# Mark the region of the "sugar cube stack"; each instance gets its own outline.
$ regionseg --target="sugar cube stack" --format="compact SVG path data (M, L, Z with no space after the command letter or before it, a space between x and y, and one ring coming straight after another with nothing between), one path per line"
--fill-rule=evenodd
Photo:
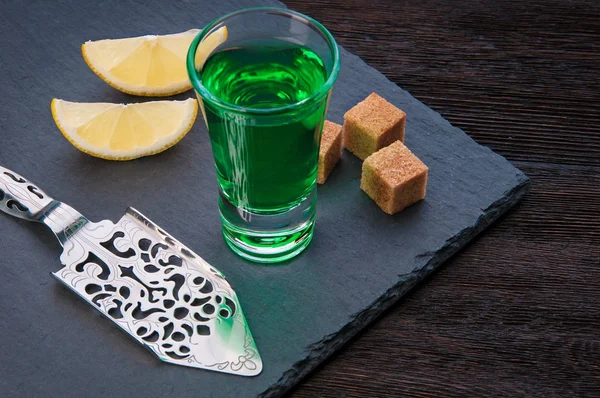
M324 124L319 155L318 175L317 182L323 184L340 158L342 146L364 161L362 167L362 173L360 187L385 212L392 215L425 198L428 175L428 167L404 145L406 113L387 101L376 93L372 94L345 113L343 126L328 121Z

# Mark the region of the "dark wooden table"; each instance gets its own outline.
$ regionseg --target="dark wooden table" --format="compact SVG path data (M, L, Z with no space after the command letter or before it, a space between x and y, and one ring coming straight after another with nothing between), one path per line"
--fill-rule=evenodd
M600 3L595 1L399 0L286 0L286 5L321 20L343 45L480 142L503 155L530 176L533 187L521 204L504 217L303 383L291 396L295 397L464 396L600 396Z

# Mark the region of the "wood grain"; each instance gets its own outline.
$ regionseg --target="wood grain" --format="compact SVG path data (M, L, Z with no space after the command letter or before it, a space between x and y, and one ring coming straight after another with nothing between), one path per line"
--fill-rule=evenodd
M600 396L600 189L600 3L589 1L498 1L337 0L287 0L287 5L321 20L347 49L352 51L480 142L511 160L532 178L532 190L522 203L376 323L293 392L293 397L484 396Z
M290 7L310 14L325 23L333 32L340 43L385 74L392 80L441 113L454 124L463 129L481 143L515 160L550 162L554 163L600 165L600 137L598 126L600 119L600 81L597 77L600 49L600 3L579 1L567 3L555 1L533 3L482 1L417 1L372 0L330 1L311 0L306 2L288 1Z

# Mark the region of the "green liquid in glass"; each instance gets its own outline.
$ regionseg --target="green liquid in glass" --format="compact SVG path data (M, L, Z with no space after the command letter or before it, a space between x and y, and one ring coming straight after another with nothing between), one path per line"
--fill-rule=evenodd
M205 104L204 109L215 159L218 180L223 194L233 206L260 213L284 212L299 203L313 191L316 181L318 151L321 131L327 101L326 97L309 108L300 105L284 112L276 117L263 118L259 115L242 116L238 113L215 108ZM209 56L200 74L204 85L213 95L230 104L250 109L273 109L295 104L309 97L323 87L327 77L326 69L323 62L316 53L305 47L281 40L272 40L264 42L253 42L247 45L226 49Z

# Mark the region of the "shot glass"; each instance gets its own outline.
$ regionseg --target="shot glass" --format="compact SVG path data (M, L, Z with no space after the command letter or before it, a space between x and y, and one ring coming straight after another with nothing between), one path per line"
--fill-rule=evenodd
M187 57L188 74L198 98L211 141L219 190L219 208L224 239L233 251L244 258L257 262L272 263L290 259L306 248L312 239L315 223L317 194L316 183L321 132L332 87L337 77L340 65L338 47L332 35L317 21L300 13L281 8L262 7L242 10L221 17L206 26L192 42ZM214 49L208 54L199 53L208 47ZM208 40L214 45L199 45Z

